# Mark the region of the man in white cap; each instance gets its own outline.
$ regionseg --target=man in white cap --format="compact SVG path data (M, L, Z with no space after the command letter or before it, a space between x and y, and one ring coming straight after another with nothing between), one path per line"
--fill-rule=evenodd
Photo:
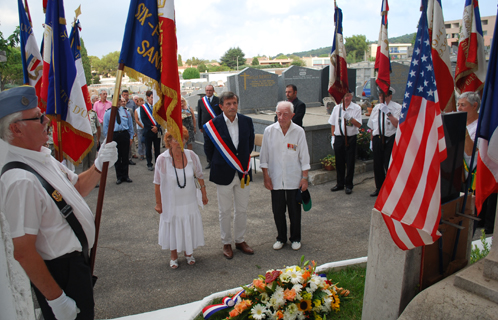
M391 86L386 94L379 89L379 103L373 109L368 122L368 127L372 129L372 145L374 165L374 174L376 189L370 196L375 197L378 195L386 176L394 143L399 118L401 111L401 105L391 100L394 90Z
M33 87L24 86L0 92L0 138L8 143L8 150L0 179L1 189L5 191L0 196L0 209L5 216L9 224L14 247L14 257L22 266L34 287L41 310L45 319L94 319L94 307L92 277L87 254L94 244L95 231L94 216L83 197L89 194L100 179L103 162L109 162L112 166L117 158L116 142L104 144L91 168L77 176L50 155L50 150L43 146L48 139L47 128L49 120L37 106L37 98ZM59 209L64 201L66 205ZM50 187L53 191L49 195Z

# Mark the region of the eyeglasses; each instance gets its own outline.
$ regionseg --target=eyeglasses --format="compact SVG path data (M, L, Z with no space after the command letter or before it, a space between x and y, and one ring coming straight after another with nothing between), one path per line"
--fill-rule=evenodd
M39 120L42 125L46 117L45 113L44 113L42 114L38 117L30 118L21 119L14 122L26 121L30 121Z

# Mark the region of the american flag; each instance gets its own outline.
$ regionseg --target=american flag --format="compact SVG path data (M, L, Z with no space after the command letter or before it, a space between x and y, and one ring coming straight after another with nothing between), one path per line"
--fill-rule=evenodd
M401 113L390 165L385 181L375 204L375 208L380 211L394 241L400 249L407 250L432 243L440 237L440 233L437 231L441 214L440 207L440 164L446 157L446 147L436 84L431 54L431 41L429 36L426 9L425 4L420 20Z
M382 91L387 94L390 86L390 73L391 69L389 53L388 28L388 14L389 8L387 0L382 0L381 12L381 16L382 16L376 57L374 69L378 71L376 82L380 89Z

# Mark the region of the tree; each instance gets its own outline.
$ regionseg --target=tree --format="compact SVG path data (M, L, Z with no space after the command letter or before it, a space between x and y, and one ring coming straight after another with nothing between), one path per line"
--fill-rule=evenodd
M231 48L225 52L225 53L220 59L220 63L225 65L233 69L237 67L237 65L241 65L245 64L245 57L244 59L245 54L243 52L239 47L235 48Z
M185 80L192 79L196 79L200 78L200 71L195 68L186 68L183 73L183 79Z
M192 57L191 59L187 59L186 64L188 66L197 66L203 62L204 62L204 60L196 58L197 57Z
M362 61L364 56L364 52L366 51L368 47L365 35L354 35L351 37L346 37L345 47L347 55L353 57L356 63L356 61Z
M105 77L115 76L118 68L120 52L116 51L103 56L102 59L97 60L91 57L90 57L91 64L94 69L98 75L102 75Z
M89 57L88 57L86 48L84 44L83 38L80 38L81 44L81 50L80 48L82 62L85 75L86 83L88 85L92 83L91 65Z
M177 63L178 61L178 66L183 66L182 58L181 54L178 54Z
M305 62L301 59L294 59L291 64L291 65L300 66L305 66Z
M286 55L282 54L281 54L276 57L274 58L277 59L288 59L288 57Z
M203 62L202 62L197 66L197 70L201 73L207 71L208 69L205 63Z
M257 57L254 57L251 64L253 66L259 65L259 61Z
M329 53L323 53L325 54L321 54L317 57L328 57L329 55Z
M0 51L5 51L5 55L7 60L4 62L0 62L0 85L2 92L6 83L7 82L11 84L17 84L21 85L23 83L23 79L22 60L20 48L15 46L20 43L20 30L18 26L13 33L5 40L1 31L0 32Z

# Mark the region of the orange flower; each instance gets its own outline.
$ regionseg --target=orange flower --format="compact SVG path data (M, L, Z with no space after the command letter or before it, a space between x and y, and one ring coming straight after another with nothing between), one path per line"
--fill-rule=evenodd
M237 316L239 315L239 311L237 309L233 309L233 310L229 312L230 317L232 317L232 318Z
M264 291L266 286L266 285L263 280L259 279L254 279L253 281L253 285L258 289L261 291Z
M279 309L276 314L276 315L278 319L281 319L285 316L283 314Z
M303 280L305 281L309 278L311 277L310 272L308 271L304 271L302 275Z
M287 300L291 301L295 299L296 293L294 289L286 289L284 292L284 298Z

